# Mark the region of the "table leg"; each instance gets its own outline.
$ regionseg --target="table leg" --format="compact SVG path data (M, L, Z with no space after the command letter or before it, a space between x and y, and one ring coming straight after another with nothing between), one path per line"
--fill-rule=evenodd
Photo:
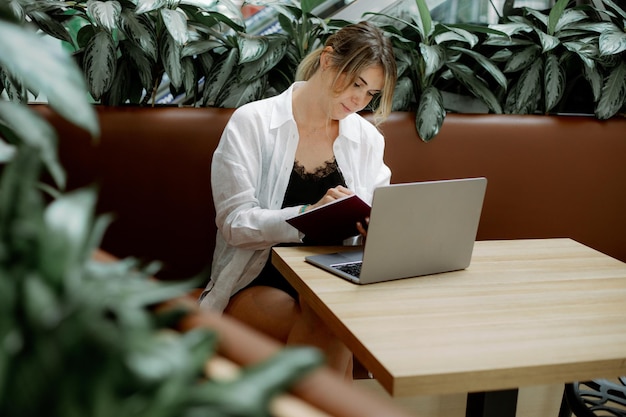
M517 388L509 390L493 391L487 392L469 393L467 398L466 413L466 417L515 417L516 411L518 392Z

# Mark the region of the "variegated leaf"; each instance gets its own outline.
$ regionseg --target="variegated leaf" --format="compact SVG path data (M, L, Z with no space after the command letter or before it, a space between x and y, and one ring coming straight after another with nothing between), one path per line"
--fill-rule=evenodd
M179 9L172 10L170 9L164 8L160 10L163 21L167 30L171 36L179 46L185 45L189 39L186 15Z
M450 41L458 41L468 43L472 49L478 42L478 37L466 30L457 27L442 25L449 30L435 36L435 43L439 44Z
M181 89L183 77L182 68L180 64L182 47L173 39L171 35L167 34L163 39L161 47L161 58L165 71L170 79L171 82L175 89Z
M153 70L154 62L146 55L142 49L132 42L128 41L119 42L122 54L125 57L131 62L133 67L136 71L143 87L145 89L149 91L153 89Z
M437 88L430 86L424 90L420 98L418 109L416 115L416 125L419 137L425 142L428 142L438 134L446 115L445 109L443 105L443 99L441 94Z
M233 82L229 82L220 93L217 102L217 106L227 108L237 108L247 103L261 99L266 83L266 77L260 77L249 83L244 83L233 80Z
M596 64L595 61L590 60L590 63L584 62L583 66L583 73L585 78L588 82L590 86L594 98L594 102L596 102L600 99L602 91L603 80L603 76Z
M239 50L239 65L259 59L267 50L269 46L269 40L264 36L252 36L244 34L239 35L241 36L237 36L237 42Z
M96 24L111 33L117 26L121 12L121 6L119 2L115 0L107 1L89 0L87 3L87 12L96 23Z
M538 36L542 47L542 51L545 53L550 51L557 47L560 43L560 41L557 37L549 35L538 29L535 31Z
M28 14L33 21L37 26L37 27L47 34L57 39L73 44L73 41L66 27L56 20L51 18L48 14L38 11L34 11Z
M211 39L209 40L193 41L185 45L182 50L181 55L184 57L198 55L202 55L216 48L223 46L222 42L215 40Z
M181 65L183 72L183 77L182 84L185 90L185 94L189 97L194 97L197 87L196 77L196 73L193 59L190 57L181 58Z
M471 69L465 65L454 63L447 64L457 80L467 88L473 95L481 100L494 112L498 114L502 113L502 109L498 99L495 96L486 84L480 79L476 77Z
M566 9L556 25L552 34L557 34L566 29L568 29L577 23L587 20L588 16L584 12L580 10L570 9Z
M504 73L508 73L515 72L522 70L526 68L533 63L537 61L540 55L540 49L536 45L532 45L518 52L515 52L505 66Z
M489 28L495 30L502 32L506 34L510 37L517 34L522 33L526 33L530 32L534 30L533 26L527 23L517 22L510 22L512 23L499 24L495 24L489 25ZM495 35L489 35L488 39L497 38L495 39L501 38L501 36Z
M546 56L544 72L544 91L545 111L550 112L559 102L563 96L565 85L565 74L564 70L560 64L559 59L556 55L551 53Z
M537 105L542 95L542 85L543 61L537 58L521 75L518 81L514 99L515 113L520 114L525 114L532 113L537 109Z
M127 9L123 9L120 20L120 28L127 38L136 44L155 62L157 61L158 51L156 31L154 21L146 15L138 15Z
M225 53L223 57L214 64L209 78L205 82L203 94L203 102L204 106L214 106L216 102L219 93L224 86L232 71L238 61L238 56L239 52L237 48L232 48L229 52Z
M264 75L270 70L275 67L284 56L289 44L289 40L287 37L280 34L274 34L272 35L266 35L265 38L268 42L268 47L263 55L256 59L256 60L245 63L240 69L239 77L241 82L247 83Z
M626 32L618 30L615 26L613 30L607 31L600 34L599 41L599 48L601 55L605 56L610 55L617 55L626 50Z
M524 10L527 14L532 16L536 19L541 22L546 29L547 31L549 17L538 10L526 7ZM517 16L513 16L513 18L522 18L518 16Z
M411 101L414 97L413 83L409 77L405 76L398 79L394 91L392 105L392 111L403 111L409 108Z
M597 46L592 42L592 38L582 38L582 39L575 41L564 42L563 45L567 50L576 54L583 62L586 66L590 66L595 65L595 59L599 54L599 50Z
M421 55L425 65L424 74L425 77L429 77L437 72L444 64L445 55L443 49L440 45L428 45L421 42L419 46Z
M508 83L506 77L502 71L493 63L493 61L487 58L483 55L475 51L468 49L459 47L451 46L450 49L454 50L459 51L473 58L482 68L486 70L503 89L507 90Z
M626 62L622 62L619 66L613 68L607 78L602 90L602 95L596 107L595 112L596 117L602 120L608 119L617 113L626 103Z
M0 39L14 39L14 42L0 42L0 64L14 74L19 74L21 82L30 89L39 91L46 96L50 105L62 116L71 122L82 127L93 135L97 135L99 130L96 115L87 98L85 80L75 62L71 57L62 51L50 47L37 35L15 24L4 22L0 27Z
M86 48L83 60L83 70L90 92L95 100L99 100L102 96L110 87L116 72L117 59L116 55L117 49L115 44L109 33L102 31L98 31L90 41Z
M135 9L135 13L140 14L146 13L151 11L158 10L164 7L167 7L169 3L169 0L136 0L137 5Z
M102 103L106 105L115 106L119 106L125 103L129 96L131 79L136 72L130 70L130 63L125 59L125 55L122 55L117 65L116 73L110 88L102 98Z
M223 0L181 0L180 3L182 5L188 5L202 9L206 11L211 11L216 9L219 4L223 2Z
M9 126L22 142L38 150L41 158L56 184L61 189L65 187L66 176L64 171L58 160L57 151L57 137L53 128L39 115L27 107L11 102L0 100L0 119L8 126Z

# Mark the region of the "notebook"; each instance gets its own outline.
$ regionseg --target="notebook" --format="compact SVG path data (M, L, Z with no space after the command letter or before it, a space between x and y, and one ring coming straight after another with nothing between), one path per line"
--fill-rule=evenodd
M305 257L307 262L331 272L343 278L359 284L367 284L465 269L470 264L484 199L487 182L485 177L396 184L377 188L374 193L366 242L357 250ZM360 267L360 276L345 271L355 266Z

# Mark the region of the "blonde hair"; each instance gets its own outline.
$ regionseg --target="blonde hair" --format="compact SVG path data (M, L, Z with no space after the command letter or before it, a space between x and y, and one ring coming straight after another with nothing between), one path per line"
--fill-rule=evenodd
M384 85L379 98L374 103L374 120L377 125L384 121L391 112L393 94L397 77L396 61L390 39L383 34L382 30L371 23L365 21L346 26L331 35L327 40L324 46L313 51L302 60L296 72L296 80L308 80L320 68L320 57L326 47L332 47L333 52L330 56L330 65L337 70L337 77L332 86L337 88L337 78L342 74L346 76L349 82L341 87L345 89L353 83L364 70L372 66L380 66L384 74Z

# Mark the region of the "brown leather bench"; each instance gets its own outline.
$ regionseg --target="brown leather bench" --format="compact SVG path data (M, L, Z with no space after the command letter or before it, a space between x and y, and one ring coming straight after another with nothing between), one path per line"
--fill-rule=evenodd
M470 115L449 114L438 136L427 144L417 137L412 113L397 112L392 114L382 127L387 142L386 161L393 171L392 182L485 176L489 181L477 239L570 237L626 262L626 118L601 121L588 117L562 116ZM68 174L68 189L91 185L99 187L98 213L112 213L115 217L104 238L101 248L119 257L133 256L143 260L160 260L164 265L158 277L165 279L185 279L209 272L216 230L210 183L211 157L232 109L184 108L97 107L102 133L98 142L92 141L86 133L68 123L42 105L33 106L50 120L60 135L59 148L61 161Z

